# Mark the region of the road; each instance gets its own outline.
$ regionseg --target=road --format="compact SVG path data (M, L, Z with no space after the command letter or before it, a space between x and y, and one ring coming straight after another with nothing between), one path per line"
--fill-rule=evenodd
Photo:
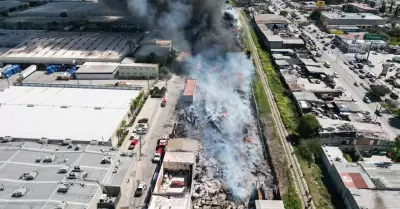
M286 139L289 135L284 125L280 116L279 110L273 98L273 96L268 84L268 80L261 64L261 61L258 55L258 52L250 33L249 27L241 13L240 15L240 20L242 23L245 33L249 40L250 46L254 60L255 66L258 73L262 82L264 89L268 98L268 101L271 107L271 113L276 124L279 137L283 145L284 151L289 164L288 167L295 181L294 181L296 189L300 196L302 201L302 208L307 205L308 196L306 195L306 191L309 191L307 185L305 181L299 164L297 158L295 154L292 146ZM311 208L315 208L313 201L311 200L310 204ZM291 164L294 168L289 168Z
M173 76L168 82L166 97L167 103L165 107L160 107L161 99L149 98L150 102L148 106L143 108L137 118L148 117L149 119L149 128L148 133L144 136L141 149L142 154L139 158L139 146L134 147L137 154L134 160L134 171L132 174L132 186L131 191L132 197L130 197L129 206L130 209L137 208L141 208L144 206L146 198L146 194L144 194L140 197L134 197L134 192L138 186L138 182L145 182L150 189L150 184L157 165L152 163L152 159L156 150L157 140L159 138L164 134L171 133L174 124L176 120L175 109L179 98L180 90L183 86L184 80L177 76ZM151 192L149 188L146 192Z

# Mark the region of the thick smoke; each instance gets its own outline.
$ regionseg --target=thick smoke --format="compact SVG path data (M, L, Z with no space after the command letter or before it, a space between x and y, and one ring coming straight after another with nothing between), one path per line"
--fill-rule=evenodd
M181 50L191 51L194 56L187 64L187 75L197 80L196 100L189 110L197 116L196 127L189 127L189 134L196 135L201 135L206 157L218 159L219 168L215 168L216 177L222 179L228 187L232 190L234 197L243 200L249 197L253 184L259 179L253 174L257 166L263 163L261 147L254 128L244 132L254 121L249 100L251 91L250 84L254 69L251 61L245 57L243 53L236 53L235 35L230 28L226 27L222 21L224 1L220 0L127 0L127 2L112 0L102 0L113 8L122 11L129 7L129 14L141 20L152 32L157 31L162 38L169 38L173 40L173 45ZM248 136L252 137L252 142L246 143L244 139Z
M226 51L237 50L234 41L234 37L230 31L223 27L221 20L223 15L222 10L224 4L224 0L99 0L107 5L114 10L118 10L130 16L145 26L149 30L153 32L157 32L159 37L173 40L174 47L187 51L191 51L195 53L208 49L212 45L217 44Z

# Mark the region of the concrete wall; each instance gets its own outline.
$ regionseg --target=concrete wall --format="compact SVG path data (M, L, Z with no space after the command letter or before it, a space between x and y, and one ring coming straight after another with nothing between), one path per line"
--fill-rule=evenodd
M119 66L118 69L118 77L121 78L125 78L127 79L132 78L151 77L157 77L158 73L158 65L156 66Z
M77 73L76 76L77 80L110 80L115 79L115 73L105 74L98 74L92 73L94 74Z

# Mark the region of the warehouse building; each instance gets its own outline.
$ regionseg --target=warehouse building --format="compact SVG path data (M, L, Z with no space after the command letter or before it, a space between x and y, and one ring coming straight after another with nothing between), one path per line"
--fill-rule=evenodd
M265 46L269 49L286 49L301 48L305 46L304 41L297 35L289 32L289 26L290 22L284 17L279 15L267 14L261 14L259 15L255 15L253 20L257 25L257 31L258 35L262 40Z
M43 138L56 142L61 142L66 139L70 139L73 142L83 143L98 142L117 145L116 131L119 127L122 120L127 120L130 106L129 102L139 94L141 88L133 87L112 87L96 86L74 85L60 85L38 84L26 84L29 86L13 86L5 90L0 92L0 118L3 118L0 122L0 137L3 138L7 136L17 140L27 140L38 141Z
M104 33L54 32L43 32L30 36L26 36L30 39L22 39L20 44L10 49L6 52L0 55L0 63L6 63L59 64L75 64L79 65L88 62L120 62L137 47L137 44L142 36L140 33Z
M321 17L322 21L324 25L353 25L360 28L360 29L364 29L376 27L380 25L385 25L388 21L388 20L379 16L369 13L358 13L328 12L322 12Z
M87 62L78 68L78 69L76 73L76 79L79 80L111 80L116 78L117 71L119 63L94 62Z
M187 103L193 103L194 99L194 96L196 88L196 80L194 79L188 79L185 84L182 98L182 102Z
M136 63L130 63L132 64L119 64L118 67L118 77L121 79L155 79L158 75L158 71L159 65L157 64Z

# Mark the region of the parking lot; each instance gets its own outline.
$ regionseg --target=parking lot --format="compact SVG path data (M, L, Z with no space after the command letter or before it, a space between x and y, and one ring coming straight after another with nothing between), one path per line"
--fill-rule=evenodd
M95 145L83 145L80 150L73 150L58 144L52 144L42 145L36 142L24 142L12 142L0 144L0 184L5 188L0 194L0 208L20 209L25 207L30 208L48 208L54 209L57 205L63 201L67 201L68 205L67 209L81 208L89 206L96 196L101 184L108 184L119 185L121 184L132 159L130 156L119 156L118 150L110 150L110 147ZM75 179L70 179L68 176L74 165L80 165L81 170ZM113 172L114 168L110 163L101 164L104 157L111 157L112 163L117 161L118 168L116 172ZM13 193L18 189L25 186L27 189L26 193L20 197L12 197ZM37 176L32 180L26 180L20 177L25 173L31 172L36 172ZM58 188L63 185L69 185L69 190L65 193L61 193L57 192ZM44 157L54 154L56 158L51 162L43 162ZM59 169L66 166L68 169L67 173L59 173ZM86 173L87 177L82 176Z

